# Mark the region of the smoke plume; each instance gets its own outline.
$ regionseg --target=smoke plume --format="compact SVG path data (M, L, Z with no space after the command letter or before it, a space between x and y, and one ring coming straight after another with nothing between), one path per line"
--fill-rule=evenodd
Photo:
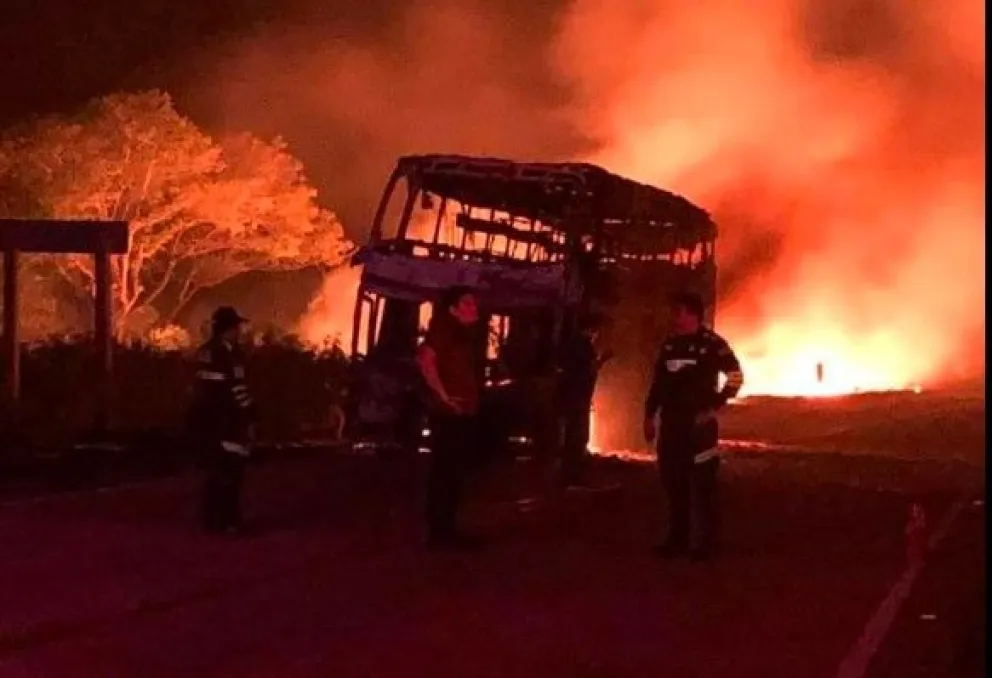
M324 17L317 6L306 9L297 23L265 29L207 53L199 62L208 75L200 79L188 103L218 126L249 129L286 136L317 181L329 206L339 212L356 240L366 235L383 186L398 156L416 153L462 153L540 159L567 159L593 146L568 121L569 101L547 55L553 16L525 1L510 0L503 5L483 0L429 0L403 5L401 11L384 2L378 18L356 22L362 3L335 2L340 17Z
M984 352L984 10L981 3L963 0L941 3L906 0L770 0L759 5L735 0L631 2L576 0L561 33L558 55L563 73L584 97L575 119L603 143L595 159L639 179L678 190L713 210L721 227L721 330L740 347L753 384L760 390L792 392L817 389L810 382L817 362L825 364L826 389L889 388L936 380Z
M895 387L937 380L963 365L984 370L984 6L975 0L769 0L759 3L736 0L575 0L559 3L436 0L412 5L369 30L300 21L225 45L201 60L203 76L188 102L218 125L286 136L317 182L328 206L342 214L354 238L361 239L395 156L416 152L455 152L550 160L573 158L597 161L622 174L678 191L712 211L721 227L719 328L740 350L752 392L805 392ZM339 299L340 278L325 286L327 300ZM826 383L812 383L817 363L824 363Z

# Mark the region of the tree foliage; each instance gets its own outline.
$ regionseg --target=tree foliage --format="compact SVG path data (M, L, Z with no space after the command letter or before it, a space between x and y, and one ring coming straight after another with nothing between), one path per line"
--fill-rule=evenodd
M138 328L133 326L171 320L198 292L249 271L289 271L313 266L332 267L340 263L352 249L336 216L316 203L316 190L307 182L301 163L290 154L281 138L266 142L246 133L214 140L176 110L168 94L154 91L137 94L118 94L94 100L74 116L46 118L0 133L0 214L49 218L127 220L130 224L130 254L116 257L112 266L115 309L119 333ZM90 256L40 257L40 265L89 296L93 287L93 268Z

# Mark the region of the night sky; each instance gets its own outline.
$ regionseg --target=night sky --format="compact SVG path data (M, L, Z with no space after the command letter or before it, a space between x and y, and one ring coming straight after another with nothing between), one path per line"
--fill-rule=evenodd
M213 134L247 130L265 137L284 136L320 190L322 203L338 212L350 233L360 238L395 157L410 152L474 152L557 159L583 146L574 131L541 115L562 103L564 95L545 71L546 53L561 0L525 0L404 3L381 0L280 0L141 0L6 0L0 27L0 79L7 95L0 99L0 125L36 114L70 111L90 98L119 90L164 89L173 95L179 109ZM456 53L474 50L473 42L486 43L478 74L450 72L451 50L421 58L425 45L450 45L453 39L467 41L452 48ZM460 101L482 98L494 89L501 93L500 103L475 116L446 113L432 125L433 108L465 107ZM374 84L359 92L347 82L352 60L370 61L378 71ZM506 106L530 118L521 135L503 121ZM340 74L325 76L344 61Z
M271 30L301 22L358 31L375 36L377 25L388 24L388 15L382 12L390 3L379 0L326 2L326 11L305 10L300 0L208 0L142 0L138 2L118 0L5 0L0 29L0 79L9 95L0 100L0 121L7 123L24 115L64 110L91 98L119 89L159 87L172 91L181 99L184 88L196 80L196 57L214 51L220 44L259 29Z

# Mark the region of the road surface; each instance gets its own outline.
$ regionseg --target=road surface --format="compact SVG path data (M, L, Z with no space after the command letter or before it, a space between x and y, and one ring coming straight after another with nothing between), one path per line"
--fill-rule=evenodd
M380 677L500 677L832 678L857 649L870 621L906 569L904 527L909 503L921 502L932 526L965 496L968 501L911 593L869 657L866 676L955 675L978 677L974 637L973 597L984 594L984 513L982 471L968 468L811 454L732 453L724 463L727 553L711 563L659 562L649 554L664 521L655 474L651 465L601 462L594 471L602 492L564 492L555 488L552 471L538 462L520 462L492 470L476 484L466 521L492 538L489 550L477 555L430 555L421 548L418 515L419 462L329 455L253 468L247 500L259 532L248 540L210 539L194 530L196 478L184 477L103 491L11 502L0 508L0 678L225 677L239 678ZM921 629L918 618L932 608L938 616Z

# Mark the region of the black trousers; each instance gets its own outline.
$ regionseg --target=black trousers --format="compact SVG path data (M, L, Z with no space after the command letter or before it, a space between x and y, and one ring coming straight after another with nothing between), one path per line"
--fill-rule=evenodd
M580 482L584 478L589 452L588 447L590 440L590 406L567 407L562 411L560 417L562 425L561 451L562 479L565 483Z
M473 464L473 458L476 444L477 418L473 416L461 416L442 414L430 416L431 446L426 493L426 515L428 531L433 538L444 538L454 536L457 531L457 515L465 478Z
M241 503L245 464L247 460L245 456L225 450L219 441L202 441L200 444L205 473L201 502L201 520L204 528L215 531L238 527L242 522Z
M690 545L693 502L698 510L700 545L704 547L713 546L720 536L721 516L718 493L718 473L720 462L716 456L700 462L695 461L697 455L716 446L716 433L713 429L701 437L698 430L691 425L663 427L658 445L659 468L668 504L668 543L677 547L686 547Z

